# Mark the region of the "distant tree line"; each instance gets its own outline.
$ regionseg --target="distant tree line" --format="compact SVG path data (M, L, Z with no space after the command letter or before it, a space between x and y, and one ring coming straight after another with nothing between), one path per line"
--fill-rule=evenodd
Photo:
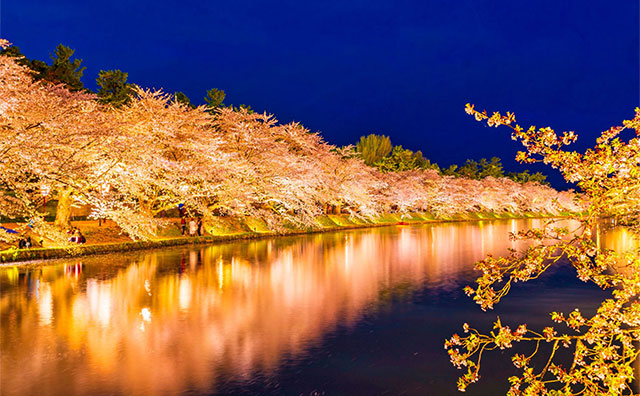
M84 86L82 79L86 67L82 67L82 59L73 58L75 50L60 43L50 55L50 65L42 60L30 59L22 54L18 46L13 45L0 51L0 55L16 58L15 62L32 70L34 79L48 81L54 84L62 84L72 92L88 92L95 93L102 104L109 104L117 108L129 104L134 94L134 84L128 82L128 74L118 69L112 70L101 70L96 78L97 92L93 92ZM224 102L226 95L224 90L216 88L206 91L206 95L203 99L210 111L214 111L225 106ZM192 108L196 107L187 95L182 92L175 92L174 96L176 101ZM243 108L252 113L251 106L242 104L236 108Z
M537 182L548 186L547 176L539 172L531 173L527 170L520 172L505 172L500 158L494 156L490 159L482 158L478 161L469 158L462 166L454 164L446 168L442 168L437 164L424 157L421 151L414 151L404 148L400 145L395 146L391 143L390 138L384 135L371 134L367 136L362 136L354 149L366 164L377 168L383 172L398 172L417 169L434 169L444 176L464 177L468 179L479 180L488 177L501 178L505 177L520 183Z

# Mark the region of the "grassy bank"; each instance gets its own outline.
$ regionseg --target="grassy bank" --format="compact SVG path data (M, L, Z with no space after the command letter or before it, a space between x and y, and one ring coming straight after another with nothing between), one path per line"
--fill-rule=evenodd
M132 241L120 234L114 224L97 227L95 221L77 222L73 225L79 227L87 237L88 243L80 245L23 249L10 248L0 252L0 262L14 264L28 261L107 253L193 244L212 243L224 241L273 237L283 235L292 235L394 225L401 223L411 224L437 222L471 221L522 218L551 217L545 213L528 213L520 214L508 213L478 212L445 217L435 217L426 213L412 213L408 215L386 214L374 219L361 219L351 218L347 215L325 215L317 219L319 227L306 229L292 228L280 233L272 232L263 221L253 218L242 219L227 217L219 217L204 225L207 236L191 237L182 236L178 219L170 220L158 239L146 241Z

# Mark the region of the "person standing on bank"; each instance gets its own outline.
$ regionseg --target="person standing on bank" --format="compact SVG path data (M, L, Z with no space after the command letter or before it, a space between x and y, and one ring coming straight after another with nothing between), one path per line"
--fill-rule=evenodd
M197 226L195 219L191 218L189 222L189 235L192 236L196 236Z

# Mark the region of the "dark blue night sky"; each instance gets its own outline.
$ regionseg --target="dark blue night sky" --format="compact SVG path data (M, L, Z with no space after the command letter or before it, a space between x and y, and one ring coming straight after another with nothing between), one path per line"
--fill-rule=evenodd
M464 162L465 158L500 156L508 170L524 169L512 160L519 145L511 140L507 129L490 129L472 120L463 110L468 101L488 110L514 111L520 123L575 130L581 138L578 147L590 146L598 132L631 117L639 101L639 10L637 1L378 1L181 1L67 1L6 0L1 4L1 35L20 47L27 57L46 60L59 42L74 48L86 67L84 84L93 89L99 69L120 69L129 73L129 80L142 86L161 88L168 92L183 91L195 102L201 102L206 90L215 86L227 92L226 104L250 104L254 109L273 113L283 122L298 120L313 131L320 131L329 142L339 145L355 143L360 135L376 132L391 136L392 142L418 151L441 165ZM557 186L559 177L548 171Z

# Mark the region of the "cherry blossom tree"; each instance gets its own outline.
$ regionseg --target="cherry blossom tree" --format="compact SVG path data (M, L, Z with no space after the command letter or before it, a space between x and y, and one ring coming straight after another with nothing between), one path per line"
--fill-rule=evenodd
M467 113L491 126L507 125L513 130L512 138L521 142L525 148L516 158L527 163L540 161L560 170L567 181L576 183L583 192L583 201L587 203L584 214L574 217L581 225L573 230L550 221L542 228L522 231L512 235L512 239L538 242L522 252L514 252L506 257L489 256L475 265L483 274L477 281L477 288L466 287L465 291L485 310L490 309L504 297L515 283L536 279L551 266L564 259L572 264L581 280L592 282L604 289L612 289L611 297L604 300L593 317L585 316L577 309L569 313L552 312L551 320L567 327L562 330L552 325L543 329L529 329L526 324L510 326L496 320L492 333L484 334L465 323L463 336L455 335L445 342L452 364L459 368L466 368L466 373L458 380L458 388L462 391L479 379L481 357L486 351L511 349L515 343L532 343L530 353L512 355L513 364L522 371L520 375L510 377L509 395L542 395L550 394L573 395L635 395L631 386L634 376L633 364L638 361L640 336L640 251L618 252L602 248L594 241L593 233L602 217L614 217L637 236L640 230L640 109L636 108L635 117L603 132L597 140L595 147L583 153L565 150L578 137L572 131L558 134L550 128L523 128L516 124L514 115L476 111L472 105L467 105ZM573 351L573 358L569 364L563 364L556 359L564 347ZM542 365L535 363L544 348L548 356ZM565 193L555 203L568 200ZM632 132L630 137L622 137L624 131ZM548 209L527 201L532 207ZM529 196L539 196L539 190Z
M94 166L100 162L105 150L100 147L108 133L108 124L101 107L90 94L69 91L63 86L34 80L29 69L17 63L15 58L0 55L0 128L2 135L0 142L0 186L11 194L3 194L3 204L0 209L6 216L21 216L32 219L37 217L37 209L43 198L40 193L50 191L59 199L55 224L60 227L67 225L73 194L83 194L90 190L95 182Z
M109 186L106 200L103 194L95 194L86 202L94 207L94 216L114 219L131 237L145 239L154 236L157 227L161 222L156 216L161 212L175 208L180 204L184 205L192 215L203 215L214 200L228 192L229 185L224 183L231 173L239 170L239 165L232 154L223 151L223 145L213 128L213 120L203 107L193 108L174 100L171 96L161 92L135 88L136 95L127 105L112 110L110 115L116 132L110 139L110 149L107 154L108 160L102 163L109 168L109 178L104 182Z

